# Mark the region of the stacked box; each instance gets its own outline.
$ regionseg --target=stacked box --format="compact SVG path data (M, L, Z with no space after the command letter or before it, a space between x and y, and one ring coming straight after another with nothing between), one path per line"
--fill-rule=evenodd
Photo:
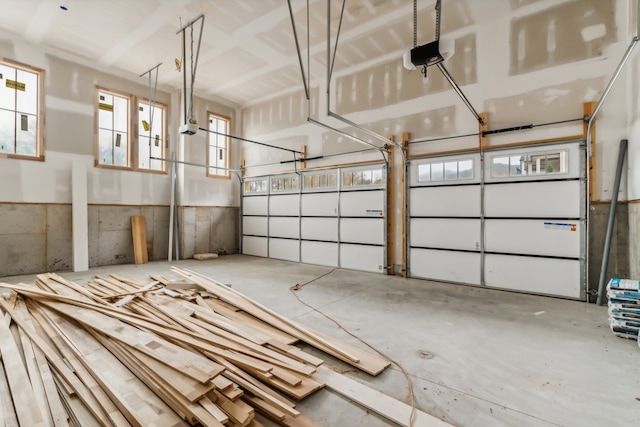
M638 340L640 332L640 281L634 280L612 278L607 285L609 323L613 333L621 337Z

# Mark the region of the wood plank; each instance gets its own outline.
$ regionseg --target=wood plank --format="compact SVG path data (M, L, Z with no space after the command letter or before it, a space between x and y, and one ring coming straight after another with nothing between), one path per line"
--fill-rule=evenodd
M329 348L334 352L347 359L351 363L359 363L360 361L358 357L351 354L347 351L331 342L325 340L321 337L306 329L300 325L276 313L264 306L234 290L199 274L188 270L183 270L173 267L172 270L192 280L197 283L208 291L213 293L232 303L247 312L265 321L273 324L288 333L301 339L300 335L311 338L312 340L320 343Z
M206 289L256 317L279 328L296 337L372 375L377 375L389 366L390 362L373 356L366 352L343 343L324 334L311 330L287 319L232 289L194 272L173 267L172 270L196 282Z
M349 378L326 367L320 367L316 375L317 378L325 383L328 389L332 390L376 413L383 417L396 423L402 426L409 426L409 419L411 411L411 406ZM443 427L451 425L435 417L416 409L413 418L413 427Z
M101 425L126 427L130 425L121 412L115 406L111 400L91 375L75 356L68 345L60 335L55 327L51 325L50 319L46 317L42 308L35 310L32 306L31 313L46 333L51 339L64 358L64 360L73 371L73 379L71 383L75 391L75 395L78 396L84 405L98 421Z
M133 244L134 260L135 264L143 264L148 263L148 256L145 225L145 216L131 216L131 221Z
M10 330L5 322L0 322L0 354L2 354L2 360L17 417L21 426L42 427L48 426L45 422L42 414L38 406L31 404L36 401L36 396L31 386L27 371L22 361L18 348ZM0 302L4 302L3 298Z
M147 386L153 390L182 417L188 422L193 425L199 423L206 426L219 427L224 427L214 416L198 404L194 404L185 399L179 394L173 393L165 380L160 377L154 376L152 372L146 369L144 365L138 364L131 357L125 346L113 340L107 340L103 343L122 360L126 360L126 363L130 368Z
M76 356L99 384L104 391L132 425L149 425L170 427L179 425L186 426L171 409L124 365L95 338L86 331L73 325L68 321L55 313L47 312L57 327L68 341Z
M34 403L37 405L43 418L44 425L53 426L53 422L44 386L43 380L40 374L40 370L36 361L34 349L30 340L24 331L19 331L21 345L23 350L25 364L29 378L35 397ZM23 308L26 310L24 303L19 304L15 307L17 311Z
M2 408L4 422L3 422L2 426L7 427L20 427L12 400L10 391L2 360L0 360L0 405Z

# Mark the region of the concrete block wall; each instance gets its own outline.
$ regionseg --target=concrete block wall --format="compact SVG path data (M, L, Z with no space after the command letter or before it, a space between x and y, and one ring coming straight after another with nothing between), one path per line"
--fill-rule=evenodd
M16 275L48 271L69 270L72 265L71 224L71 205L5 203L0 205L0 261L0 276Z
M211 207L199 206L197 207L181 207L179 211L180 235L180 259L191 258L197 253L216 253L220 255L236 253L239 251L239 239L238 235L239 225L239 207Z
M147 248L150 260L166 260L168 255L169 206L129 206L107 205L90 205L88 218L89 224L89 267L130 263L134 263L130 216L141 215L145 217Z

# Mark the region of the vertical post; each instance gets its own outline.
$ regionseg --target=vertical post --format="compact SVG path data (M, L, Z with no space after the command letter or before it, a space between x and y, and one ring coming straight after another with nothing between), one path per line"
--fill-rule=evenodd
M479 125L479 142L480 162L479 166L480 170L480 234L479 239L480 261L480 285L485 287L485 209L485 172L484 151L488 146L488 138L483 132L488 131L489 127L488 121L489 121L488 113L482 113L478 115L481 117L482 121Z
M175 196L175 176L176 168L175 157L175 153L172 153L171 158L172 162L170 164L170 210L169 214L170 218L169 225L168 257L168 262L172 261L174 231Z
M386 172L387 182L387 186L386 207L385 205L387 223L386 244L387 250L386 265L387 275L395 275L395 248L396 244L395 221L396 219L394 198L396 193L394 179L395 167L394 169L395 152L392 144L388 154L388 167ZM391 141L393 141L394 137L393 135L387 135L387 138Z
M73 263L73 268L74 272L85 271L89 270L88 247L88 217L87 184L87 173L86 164L78 159L74 159L72 163L72 221Z
M595 118L590 129L589 130L588 121L583 121L583 136L585 140L590 140L590 147L586 147L587 151L591 153L588 159L588 180L589 184L588 189L588 201L597 201L598 199L596 192L596 182L595 177L597 160L595 146L596 148L596 128L597 122ZM583 104L583 113L584 117L591 117L595 108L595 102L587 102ZM590 138L588 138L587 132L590 132Z
M489 118L488 113L480 113L479 116L482 120L483 122L479 124L479 128L480 136L479 140L480 144L480 149L482 150L487 148L488 146L488 136L484 135L483 131L484 132L485 132L489 130L488 121Z
M402 186L401 201L401 219L402 253L402 268L401 277L407 277L407 220L408 222L407 213L407 184L408 180L407 175L408 162L405 162L402 169L401 186ZM407 132L402 132L402 142L401 146L405 153L403 160L409 159L409 144L410 134Z
M300 152L301 150L301 156L300 169L306 169L306 162L307 150L307 146L305 145L301 145Z

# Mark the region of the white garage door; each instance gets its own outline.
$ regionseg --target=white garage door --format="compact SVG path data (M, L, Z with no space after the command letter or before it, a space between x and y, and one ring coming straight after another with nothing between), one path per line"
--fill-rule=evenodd
M384 273L386 261L385 207L386 203L386 176L383 164L365 166L307 171L300 174L277 175L245 179L243 187L242 220L242 252L246 254L344 268Z
M580 143L574 143L485 151L483 163L478 154L415 160L411 162L409 237L409 270L412 277L464 283L572 298L584 298L585 280L585 218L584 153ZM484 176L479 169L484 162Z

